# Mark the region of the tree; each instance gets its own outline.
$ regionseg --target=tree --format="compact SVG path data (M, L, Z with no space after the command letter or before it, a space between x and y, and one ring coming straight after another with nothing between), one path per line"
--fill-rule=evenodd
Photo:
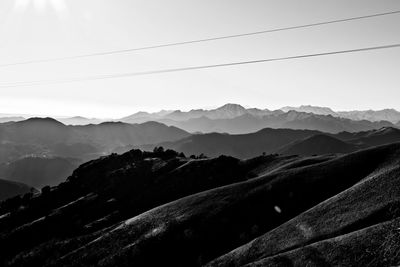
M153 151L153 152L157 154L161 154L164 153L164 148L161 146L158 147L156 146Z

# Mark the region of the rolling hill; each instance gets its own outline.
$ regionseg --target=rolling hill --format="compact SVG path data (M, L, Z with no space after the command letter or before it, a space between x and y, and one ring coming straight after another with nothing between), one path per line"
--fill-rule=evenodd
M302 155L304 156L319 155L335 153L348 153L353 152L364 147L362 146L344 142L331 136L322 134L318 134L312 136L305 139L299 140L289 144L279 149L276 153L291 155ZM400 141L400 137L398 140Z
M222 155L227 155L240 158L248 158L258 156L264 153L273 153L277 152L279 148L289 143L320 133L316 131L283 129L271 129L267 128L260 131L250 134L232 135L217 133L194 135L188 137L175 142L165 142L158 145L184 153L187 155L197 155L204 154L211 157ZM153 149L154 145L140 146L147 150Z
M368 266L393 266L400 262L398 235L398 228L400 224L400 200L398 152L385 159L389 161L354 185L274 229L212 262L207 266L285 266L289 265L302 266L313 265ZM397 163L389 163L392 159Z
M400 130L392 127L385 127L380 129L354 133L347 132L343 132L336 134L328 134L316 131L304 130L278 129L271 129L267 128L257 132L249 134L233 135L216 133L192 135L186 138L173 142L167 142L151 145L140 146L138 147L147 150L151 150L156 146L160 146L182 152L188 155L197 155L204 154L212 157L217 156L222 154L240 158L246 158L255 157L263 153L277 153L291 155L291 154L306 155L338 153L349 153L364 148L396 142L400 142ZM125 151L129 148L125 148L120 151Z
M344 134L347 142L369 146L373 146L387 144L400 141L400 129L392 127L384 127L382 128L358 133ZM337 136L340 138L340 134Z
M111 155L82 165L63 183L42 193L23 204L25 208L0 219L0 248L2 252L0 258L4 266L132 266L244 266L255 266L295 264L301 265L314 264L356 265L372 262L374 266L398 265L400 261L397 238L400 196L400 144L396 143L339 156L304 158L272 155L259 157L243 161L226 156L210 159L186 159L171 151L159 151L151 153L134 150L122 155ZM0 214L8 213L12 207L0 207Z

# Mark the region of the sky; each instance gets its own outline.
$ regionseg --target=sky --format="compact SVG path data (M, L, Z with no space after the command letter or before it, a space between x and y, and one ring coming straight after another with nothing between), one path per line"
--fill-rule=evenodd
M298 55L400 43L400 14L362 20L216 41L112 55L44 63L0 67L0 113L58 116L80 116L110 118L119 118L142 110L149 111L180 109L213 108L228 103L237 103L247 107L275 109L285 106L314 105L331 107L335 110L358 110L392 108L400 110L400 48L275 62L102 80L57 84L44 84L21 87L3 87L9 83L42 80L63 79L214 64ZM0 65L12 63L102 52L259 31L400 10L400 0L291 0L142 0L0 0Z

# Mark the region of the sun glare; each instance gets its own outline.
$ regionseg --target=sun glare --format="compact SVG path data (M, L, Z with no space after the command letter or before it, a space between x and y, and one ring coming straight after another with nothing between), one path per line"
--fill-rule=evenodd
M65 0L16 0L15 3L15 7L19 9L25 9L31 6L37 11L42 12L49 8L50 8L57 12L58 13L62 13L66 11L67 10L67 6L66 5Z

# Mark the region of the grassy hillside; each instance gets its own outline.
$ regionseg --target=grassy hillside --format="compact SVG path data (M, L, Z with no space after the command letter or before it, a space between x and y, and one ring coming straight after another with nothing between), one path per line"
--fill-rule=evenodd
M380 228L379 224L398 218L400 214L400 179L399 156L398 152L387 159L387 163L383 163L379 168L355 185L327 200L247 244L223 256L209 264L209 266L242 266L249 263L258 262L255 267L261 262L267 266L276 260L286 258L286 251L297 250L290 255L297 255L296 260L293 256L286 260L286 264L305 265L309 264L315 260L321 260L330 264L336 262L329 258L334 254L339 255L341 250L344 254L337 260L335 265L347 265L346 260L355 261L348 259L347 254L353 257L362 256L364 261L376 261L383 263L384 258L375 258L374 254L363 253L360 247L370 245L376 253L383 253L382 248L390 250L395 248L384 247L385 237L394 233L389 229L373 244L367 243L373 238L364 234L365 239L359 239L347 240L346 252L339 246L330 245L329 250L322 249L313 249L311 255L306 254L308 250L308 245L328 239L337 238L335 242L341 239L341 236L375 225ZM280 255L283 252L282 256L274 257L274 255ZM330 243L332 239L325 242Z
M0 247L4 253L6 265L15 266L35 263L44 266L130 266L133 262L137 266L197 266L211 262L217 265L251 263L279 253L282 249L286 251L358 230L397 217L397 212L392 210L397 207L400 143L339 156L307 158L266 156L244 161L227 157L199 160L190 160L169 154L140 154L137 150L120 156L112 156L82 165L69 179L66 183L27 203L25 210L7 219L0 220L0 229L11 229L1 234ZM275 233L273 242L260 241L258 247L245 244L256 238ZM236 248L244 252L230 253L213 262L217 258ZM304 222L304 228L297 225Z

